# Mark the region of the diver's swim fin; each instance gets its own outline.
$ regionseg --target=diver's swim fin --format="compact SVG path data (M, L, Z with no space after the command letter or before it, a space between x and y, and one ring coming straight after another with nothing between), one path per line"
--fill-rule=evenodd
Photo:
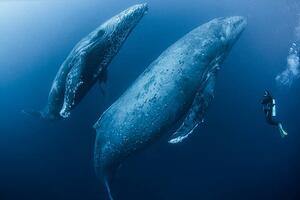
M279 131L282 138L285 138L288 134L283 128L281 123L279 123L278 126Z

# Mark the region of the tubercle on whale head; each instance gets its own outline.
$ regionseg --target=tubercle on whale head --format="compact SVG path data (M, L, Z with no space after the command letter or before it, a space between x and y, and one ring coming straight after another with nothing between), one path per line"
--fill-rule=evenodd
M145 15L145 13L146 15L148 11L148 7L147 3L142 3L144 4L137 4L133 6L132 6L123 12L126 12L126 15L134 17L141 17Z
M210 22L217 24L218 28L216 29L217 31L217 40L219 44L218 48L213 48L212 51L216 51L211 55L215 55L207 60L211 61L210 62L209 64L210 68L208 69L208 73L211 74L216 74L220 68L220 65L224 60L230 51L230 50L238 39L244 30L247 24L247 20L245 17L239 16L234 16L230 17L218 18Z
M124 11L120 14L122 23L129 29L133 28L142 18L147 12L148 10L148 6L145 2L144 4L138 4L131 7Z
M145 3L143 4L137 4L132 6L113 17L104 23L103 22L102 27L111 27L111 30L114 30L114 28L118 28L119 27L123 32L125 28L126 29L130 29L134 27L142 18L145 14L147 14L148 9L148 5ZM119 24L122 24L122 26L119 26Z
M239 37L244 30L247 24L247 20L245 17L239 16L231 16L233 17L228 17L220 19L223 21L222 26L222 39L231 46L234 44L234 43Z

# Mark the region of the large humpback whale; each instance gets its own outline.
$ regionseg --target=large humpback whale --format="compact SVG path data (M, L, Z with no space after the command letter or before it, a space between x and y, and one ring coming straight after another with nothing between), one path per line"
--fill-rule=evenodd
M104 23L95 30L85 37L75 46L61 66L54 79L48 98L48 102L45 108L41 112L29 111L26 113L46 119L53 120L61 117L66 118L70 115L70 111L78 104L97 80L105 83L107 68L113 58L118 52L128 36L147 11L147 4L139 4L133 6L113 17Z
M209 104L213 97L215 77L221 63L225 58L231 48L246 26L246 19L242 17L236 16L231 17L215 19L193 30L178 41L161 54L139 77L116 102L111 105L101 116L94 126L97 132L94 155L94 161L96 173L103 179L109 193L109 183L116 170L125 159L137 151L146 147L167 132L176 124L182 122L178 129L171 137L169 143L176 143L187 137L202 120L204 114Z

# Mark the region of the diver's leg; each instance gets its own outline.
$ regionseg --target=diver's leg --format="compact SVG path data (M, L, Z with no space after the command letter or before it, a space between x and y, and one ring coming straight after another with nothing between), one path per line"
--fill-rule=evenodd
M267 115L266 118L267 123L274 126L278 126L279 124L279 122L274 119L271 115Z
M281 122L275 119L275 118L268 114L266 117L266 120L268 124L275 126L277 126L281 136L283 138L289 134L283 129Z

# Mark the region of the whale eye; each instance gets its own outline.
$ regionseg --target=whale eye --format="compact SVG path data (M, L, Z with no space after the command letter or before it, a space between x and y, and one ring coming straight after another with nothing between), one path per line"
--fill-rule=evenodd
M102 37L105 33L106 32L102 29L97 32L97 37Z

